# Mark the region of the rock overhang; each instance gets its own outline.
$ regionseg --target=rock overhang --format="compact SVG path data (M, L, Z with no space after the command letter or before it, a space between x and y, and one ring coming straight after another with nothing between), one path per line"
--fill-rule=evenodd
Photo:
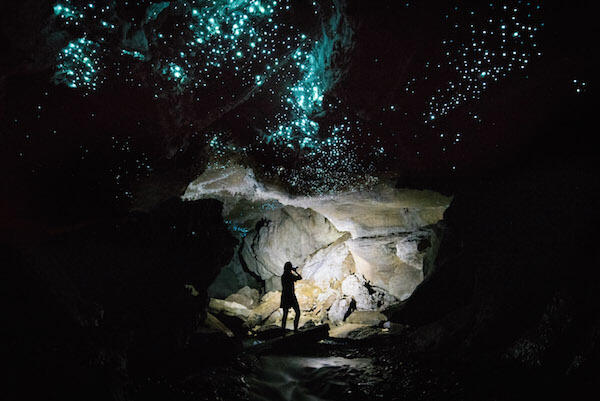
M225 165L212 165L200 176L188 185L183 198L189 200L212 198L223 202L223 218L239 241L235 256L213 285L209 295L224 298L235 290L248 286L259 288L262 294L277 293L280 289L280 277L286 260L298 265L303 278L296 288L302 311L320 322L339 323L354 309L365 311L380 311L407 298L423 279L423 262L435 256L437 233L432 227L440 221L452 198L429 190L400 189L382 180L368 189L341 192L332 194L292 195L277 186L259 182L251 168L229 162ZM271 311L258 323L273 322L282 317Z

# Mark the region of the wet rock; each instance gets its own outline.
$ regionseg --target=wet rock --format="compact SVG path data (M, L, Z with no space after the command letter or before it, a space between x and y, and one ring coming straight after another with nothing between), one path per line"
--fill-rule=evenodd
M362 340L374 337L382 334L382 330L380 328L374 327L371 325L360 325L363 327L358 327L354 329L349 331L344 337L355 340Z

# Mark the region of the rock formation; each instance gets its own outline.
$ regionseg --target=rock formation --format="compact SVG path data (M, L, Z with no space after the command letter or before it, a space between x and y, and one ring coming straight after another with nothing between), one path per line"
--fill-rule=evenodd
M223 217L230 225L239 242L236 255L211 286L211 295L234 301L241 296L235 292L240 288L249 284L265 293L281 290L280 278L285 262L290 261L299 268L303 280L297 284L296 291L302 311L316 321L342 322L353 311L380 311L408 298L423 278L423 266L428 254L434 253L440 231L436 226L451 199L431 191L415 191L394 189L383 184L369 192L344 193L318 197L292 197L281 190L258 183L250 169L235 165L208 170L188 187L184 199L216 198L224 202ZM269 316L255 314L250 321L250 326L258 321L265 322Z

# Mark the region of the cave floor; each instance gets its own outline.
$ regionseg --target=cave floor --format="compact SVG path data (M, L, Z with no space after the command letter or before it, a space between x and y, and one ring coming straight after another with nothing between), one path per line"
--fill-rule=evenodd
M308 345L255 352L248 350L236 353L233 357L213 360L186 373L163 379L146 379L132 388L132 400L156 400L313 400L497 400L564 399L572 395L570 387L539 371L524 369L501 359L488 355L466 357L453 352L430 354L414 352L402 338L387 336L378 336L368 339L358 340L330 338Z

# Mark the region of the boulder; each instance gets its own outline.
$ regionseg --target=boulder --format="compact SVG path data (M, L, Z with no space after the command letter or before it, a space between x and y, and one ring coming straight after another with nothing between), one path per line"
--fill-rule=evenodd
M329 320L333 323L339 323L343 322L350 309L351 305L351 299L347 298L341 298L343 299L338 299L334 302L329 310L328 315Z
M239 247L237 245L232 259L228 264L220 269L219 274L208 289L208 296L215 298L224 299L228 296L239 291L242 288L259 287L259 283L257 279L244 269L240 260L238 251Z
M362 311L356 310L349 315L346 320L347 323L359 324L378 325L382 322L387 320L387 317L382 313L378 311Z
M236 293L230 295L224 300L238 303L243 305L250 309L251 309L258 305L260 298L258 290L245 286Z
M224 313L225 315L238 317L244 320L248 319L251 313L251 311L245 306L236 302L232 302L230 301L213 298L211 298L209 304L209 311L214 314Z
M237 293L245 296L251 299L256 306L260 300L260 294L258 290L254 288L248 287L250 286L246 286L237 291Z
M418 245L420 242L419 238L427 236L427 232L411 233L397 234L384 237L366 238L357 238L346 242L354 258L356 271L363 276L373 285L381 288L395 297L402 300L407 298L422 280L423 276L422 269L424 249L420 250Z
M305 282L302 280L296 284L295 289L296 296L298 300L301 311L309 311L314 310L317 306L317 302L318 296L323 292L320 288L314 285L309 282Z
M262 298L260 302L251 312L246 322L246 327L252 328L258 325L263 323L272 313L276 311L280 308L280 304L281 294L279 291L273 291L265 294Z
M245 295L237 293L228 296L225 300L226 301L237 303L242 305L249 309L251 309L254 305L254 301L250 298Z
M241 249L241 256L248 269L265 280L282 275L284 264L289 260L295 265L302 265L310 255L334 242L343 235L326 218L310 209L287 206L283 208L265 213L264 218L257 224L257 228L244 237ZM274 289L278 283L273 282Z
M334 282L341 281L355 270L354 261L345 242L350 236L346 235L340 238L343 242L336 241L336 243L318 251L309 257L300 272L305 280L312 280L322 287L327 288Z
M370 294L365 278L359 274L354 274L346 277L342 283L341 288L343 294L354 299L355 300L357 309L362 310L374 310L378 308L377 299Z

